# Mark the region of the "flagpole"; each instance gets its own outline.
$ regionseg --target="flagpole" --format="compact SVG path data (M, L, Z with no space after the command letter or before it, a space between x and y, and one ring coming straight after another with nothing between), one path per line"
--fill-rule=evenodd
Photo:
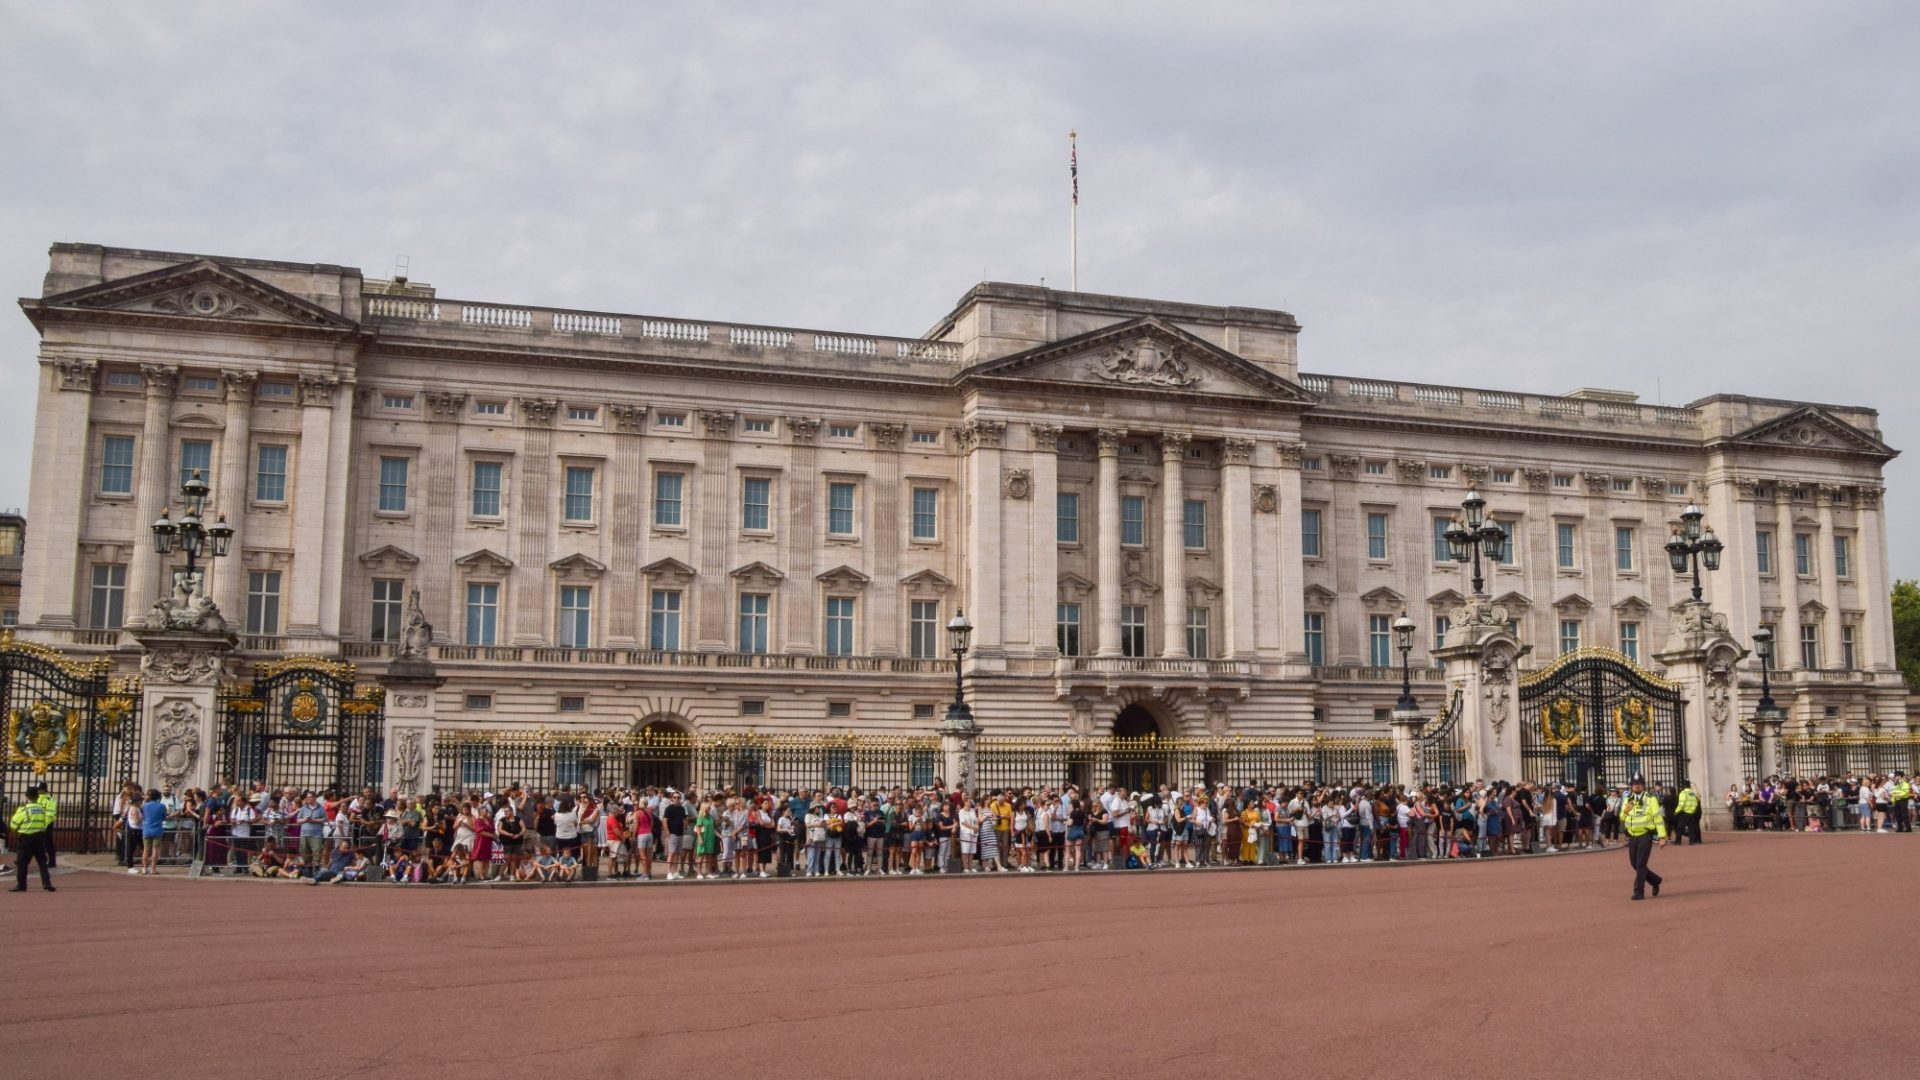
M1078 196L1077 163L1077 132L1070 129L1070 168L1071 190L1070 227L1070 291L1077 292L1077 218Z

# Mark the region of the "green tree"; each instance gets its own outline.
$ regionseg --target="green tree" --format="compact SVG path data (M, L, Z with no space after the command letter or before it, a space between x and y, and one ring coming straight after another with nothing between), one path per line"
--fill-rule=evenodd
M1899 580L1893 587L1891 598L1895 640L1896 662L1908 686L1920 689L1920 583L1913 580Z

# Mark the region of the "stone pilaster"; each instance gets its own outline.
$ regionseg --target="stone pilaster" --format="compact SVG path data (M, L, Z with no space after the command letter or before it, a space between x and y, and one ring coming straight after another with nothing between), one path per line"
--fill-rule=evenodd
M1674 608L1667 645L1654 657L1665 667L1667 678L1678 684L1686 700L1682 729L1687 754L1682 771L1701 795L1702 807L1709 827L1732 828L1728 810L1716 797L1743 778L1742 748L1734 672L1748 653L1728 632L1727 616L1714 611L1707 603L1688 600Z
M455 523L464 520L472 509L471 476L468 466L461 460L459 443L460 425L469 396L464 393L429 391L424 396L428 406L428 422L422 465L427 496L421 511L425 518L424 545L414 585L422 590L428 610L444 613L463 611L465 596L456 593L453 543L460 532ZM508 492L502 491L503 513L509 509L505 504ZM451 623L457 636L461 624L458 620ZM449 635L443 632L438 640L447 640ZM518 491L510 492L517 502Z
M1777 478L1773 481L1776 506L1777 574L1781 612L1780 623L1775 629L1774 669L1785 672L1801 668L1800 637L1800 606L1796 532L1791 494L1794 482ZM1786 702L1782 703L1790 715L1797 711L1796 696L1789 684Z
M314 638L323 636L321 611L327 562L324 540L329 528L339 528L345 501L331 502L335 398L340 381L332 375L303 375L299 379L301 429L291 496L294 536L308 539L309 543L297 547L292 564L292 579L286 606L289 612L284 634L296 638Z
M1163 432L1160 437L1162 464L1162 579L1161 584L1163 640L1161 655L1167 658L1186 657L1185 636L1186 601L1184 523L1184 458L1192 436L1183 432Z
M502 622L511 626L511 645L539 645L544 642L548 608L552 605L548 585L549 540L554 516L552 481L555 465L552 449L552 422L559 403L553 399L521 398L517 402L523 427L523 459L520 463L521 490L513 508L517 546L510 593L504 600L511 614L503 613Z
M1222 442L1220 514L1217 526L1222 577L1221 654L1234 659L1250 659L1255 655L1254 578L1253 570L1254 530L1251 464L1255 446L1251 439L1229 437Z
M145 381L145 408L135 486L135 533L126 591L127 624L136 625L143 621L146 605L170 590L170 584L161 583L162 556L155 552L146 528L167 509L178 484L170 469L170 417L179 368L168 365L150 364L141 366Z
M821 541L826 523L818 507L818 434L822 421L817 417L787 416L783 422L792 445L787 494L787 526L783 533L786 579L781 588L778 617L783 627L784 652L793 653L816 653L822 615L816 597L815 574L828 567L820 564Z
M438 675L432 663L423 659L402 658L394 661L380 680L385 691L384 744L387 755L387 786L398 790L403 797L412 797L433 788L432 765L434 754L437 690L446 680Z
M1816 487L1818 532L1813 542L1813 561L1823 613L1820 618L1819 639L1821 651L1821 663L1824 668L1842 667L1840 591L1835 553L1836 539L1834 504L1839 487L1822 483ZM1874 603L1891 603L1887 598L1875 596ZM1857 543L1850 554L1857 558L1859 552Z
M1276 446L1279 461L1278 482L1272 496L1278 539L1279 565L1272 573L1257 575L1255 587L1261 600L1259 610L1270 615L1278 630L1277 646L1288 662L1305 663L1303 592L1304 584L1302 540L1302 485L1301 466L1305 453L1304 443L1284 442ZM1260 511L1260 493L1256 493L1255 510ZM1275 550L1263 545L1262 550Z
M1122 558L1120 524L1120 500L1118 459L1120 444L1125 435L1125 429L1102 428L1097 431L1098 468L1097 586L1098 602L1097 656L1121 656L1120 633Z
M972 511L968 521L967 545L969 564L966 579L966 610L975 629L974 656L984 658L1003 655L1004 628L1001 602L1002 576L995 562L1001 558L1005 540L1001 526L1001 449L1006 425L1004 421L974 420L962 428L961 448L966 455L965 476Z
M227 657L238 639L227 630L179 630L134 628L132 634L141 647L143 737L144 757L138 772L149 784L170 783L178 787L210 787L217 778L217 692L227 673Z
M1029 531L1031 578L1029 585L1030 635L1035 656L1057 656L1056 626L1059 600L1059 550L1057 526L1058 492L1058 441L1063 429L1059 425L1036 423L1030 425L1032 480L1031 491L1033 528Z
M1458 692L1461 711L1458 722L1467 778L1518 780L1521 775L1521 723L1517 677L1518 660L1532 648L1520 644L1507 627L1509 615L1504 607L1477 596L1453 611L1445 644L1431 654L1441 662L1450 694Z
M98 364L91 360L43 360L29 486L33 533L23 557L21 617L24 624L48 627L74 627L85 620L84 607L77 618L75 604L80 585L79 542L88 493L98 490L98 473L89 475L90 466L97 470L99 450L91 428L91 414Z
M251 446L251 422L257 375L252 371L229 370L221 373L225 398L224 428L212 510L216 518L222 512L236 528L245 520L252 473ZM244 612L245 592L245 561L238 557L214 560L210 594L215 603L228 611Z
M609 404L615 437L613 464L608 484L611 549L605 594L598 600L607 610L607 646L615 648L631 648L639 646L639 567L651 561L646 556L646 474L642 433L648 407L624 404Z
M703 411L698 414L706 435L701 445L703 471L695 490L698 498L698 525L692 550L702 553L734 550L739 530L728 528L728 510L736 488L731 466L733 432L736 421L735 413L724 411ZM729 595L733 579L728 575L731 566L701 565L693 588L697 595L688 625L693 631L693 649L704 652L719 652L728 649L728 631L731 614Z

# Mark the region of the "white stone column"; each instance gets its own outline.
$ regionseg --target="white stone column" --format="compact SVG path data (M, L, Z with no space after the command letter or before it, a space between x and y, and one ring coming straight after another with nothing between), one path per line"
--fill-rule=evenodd
M1275 499L1278 524L1278 565L1268 573L1256 575L1256 586L1262 599L1261 611L1271 613L1278 627L1280 646L1288 662L1302 663L1306 660L1303 617L1304 559L1302 548L1302 478L1300 468L1305 449L1304 444L1291 442L1277 444L1280 468Z
M1729 632L1727 618L1704 603L1688 602L1677 607L1665 647L1653 657L1665 668L1667 679L1679 684L1686 701L1681 729L1685 744L1684 778L1692 780L1710 828L1731 828L1731 817L1717 797L1742 778L1743 766L1738 697L1734 687L1734 674L1747 652Z
M1775 670L1785 672L1801 668L1800 638L1799 583L1795 526L1791 499L1792 481L1775 479L1776 519L1776 542L1778 549L1777 577L1782 614L1780 624L1776 629ZM1789 699L1785 706L1790 713L1795 712L1797 693L1789 680L1783 680Z
M1185 586L1184 502L1184 459L1192 434L1168 431L1160 435L1160 446L1162 461L1162 579L1161 584L1163 640L1161 655L1167 658L1186 657L1185 636L1186 597Z
M460 427L469 395L448 391L428 391L424 395L428 408L426 437L420 466L429 496L422 511L425 522L424 543L411 585L421 589L425 610L445 613L464 611L465 598L457 589L454 564L457 523L465 521L471 508L470 471L460 452ZM460 619L441 619L446 625L434 631L438 641L460 641L463 631ZM502 492L503 509L516 509L518 492L511 489Z
M1251 439L1229 437L1222 442L1221 495L1218 527L1222 576L1222 642L1225 656L1235 659L1251 659L1255 654L1255 602L1253 564L1252 457L1256 446Z
M217 688L226 676L227 656L237 640L231 632L213 633L135 629L131 631L142 647L143 756L139 771L150 785L173 784L176 788L209 787L216 778L218 725Z
M1861 485L1853 494L1856 507L1859 572L1859 593L1866 609L1862 627L1863 639L1859 644L1863 667L1878 671L1888 671L1894 669L1893 642L1884 516L1881 510L1882 487Z
M645 523L648 506L642 434L648 406L611 402L608 407L615 434L614 451L608 483L611 545L607 586L596 600L605 609L606 643L611 648L638 648L639 592L638 568L651 560L644 559Z
M333 413L339 380L333 376L303 375L298 383L302 401L300 439L294 491L293 521L295 537L318 539L325 537L329 518L337 518L348 511L346 507L329 505L329 476L332 460ZM310 543L297 550L293 559L289 611L285 634L294 638L314 638L322 635L320 615L327 558L322 543Z
M1037 656L1057 656L1056 626L1059 601L1057 515L1058 476L1057 446L1062 429L1058 424L1032 423L1030 427L1032 478L1031 490L1033 527L1030 531L1031 580L1029 584L1033 652Z
M154 551L147 527L168 508L178 484L170 469L170 415L179 369L169 365L149 364L141 366L145 379L145 409L136 482L135 527L125 601L127 625L143 624L147 608L156 598L170 591L170 583L161 584L162 557Z
M1842 624L1838 575L1834 553L1836 536L1833 505L1840 488L1823 483L1816 488L1818 533L1814 541L1814 564L1819 585L1820 602L1824 610L1819 630L1823 668L1840 667L1841 645L1839 628Z
M1001 601L1005 538L1002 534L1001 448L1006 426L1004 421L975 420L966 428L967 481L971 510L968 526L967 614L974 628L973 654L977 659L1002 655L1005 631Z
M213 511L215 515L224 514L236 530L244 523L252 474L250 430L257 375L252 371L229 370L221 373L226 397L223 435ZM214 559L210 596L222 610L244 616L245 590L245 562L236 549L229 558Z
M687 628L693 631L693 648L702 652L726 652L733 614L731 596L731 565L714 565L710 560L716 556L724 558L739 530L728 528L729 511L736 487L731 464L732 436L736 418L732 411L700 411L705 437L701 447L703 475L698 486L698 528L693 549L700 553L699 575L693 590L699 596ZM873 532L892 525L874 521ZM866 614L869 627L874 625L872 611Z
M521 444L524 452L519 465L520 481L513 509L516 546L510 557L515 562L500 619L501 637L514 646L537 646L545 643L549 609L554 605L547 564L557 516L554 496L556 463L552 443L552 429L559 402L552 398L521 397L515 401L522 427ZM687 507L688 522L697 522L698 504ZM681 648L685 647L688 614L683 610ZM692 598L689 591L682 603Z
M824 520L818 509L818 435L822 420L817 417L785 416L783 422L792 445L788 483L786 514L787 526L783 532L786 578L780 589L778 618L784 628L782 649L789 654L811 654L817 651L823 626L817 600L815 574L828 567L820 566Z
M1097 656L1121 656L1120 633L1122 553L1120 539L1119 448L1125 429L1101 428L1096 433L1098 452L1097 476L1098 492L1098 631Z
M23 556L21 620L25 626L74 627L85 619L75 609L79 586L78 548L87 494L97 489L98 475L89 475L89 464L97 460L90 419L98 365L94 360L43 360L29 482L32 535ZM127 605L129 615L141 611L142 600L136 597ZM145 538L135 538L135 544L146 544Z

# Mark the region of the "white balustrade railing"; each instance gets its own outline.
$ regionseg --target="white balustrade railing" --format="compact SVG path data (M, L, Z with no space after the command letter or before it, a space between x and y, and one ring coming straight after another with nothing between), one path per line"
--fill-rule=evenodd
M1583 415L1582 402L1578 399L1559 397L1542 397L1540 404L1540 413L1548 415L1570 415L1574 416Z
M1689 408L1660 406L1655 406L1653 412L1655 421L1659 423L1676 424L1693 424L1698 422L1699 416L1697 411Z
M463 325L470 325L522 329L529 329L532 324L532 314L530 310L466 304L461 308L461 321Z
M878 354L878 342L870 338L823 334L815 334L814 339L814 352L870 356Z
M1477 395L1478 404L1484 408L1521 411L1524 407L1524 399L1522 395L1512 393L1492 391L1480 391Z
M1414 402L1431 405L1457 406L1462 403L1462 392L1457 388L1416 385L1412 387Z
M370 317L399 318L426 321L439 320L439 305L431 301L401 297L367 296L366 301L366 314Z
M1301 387L1309 393L1317 395L1326 395L1332 393L1332 379L1328 376L1313 374L1303 374L1298 377Z
M643 337L666 340L706 342L710 337L710 328L705 324L660 320L642 320L640 324L640 333Z
M926 360L947 362L958 361L961 355L960 347L957 343L936 341L904 341L897 342L897 356L901 359Z
M1374 380L1350 379L1347 385L1348 396L1382 400L1398 400L1398 384Z
M754 327L732 327L729 331L729 343L735 346L766 348L790 348L794 336L791 331Z
M618 317L613 316L560 312L556 312L553 317L553 330L561 332L583 333L619 336L622 332L622 320Z
M1601 419L1637 421L1640 417L1640 407L1636 404L1632 403L1605 401L1597 401L1597 414Z

